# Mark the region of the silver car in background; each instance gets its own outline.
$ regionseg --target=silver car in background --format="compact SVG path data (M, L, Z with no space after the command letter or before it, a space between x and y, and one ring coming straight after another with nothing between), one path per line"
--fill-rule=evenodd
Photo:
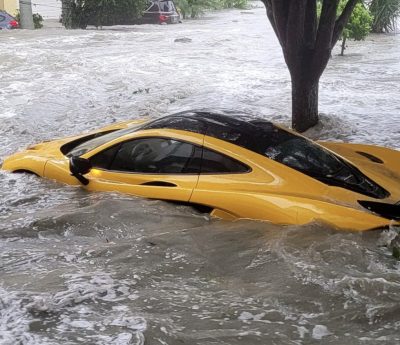
M9 14L7 12L0 10L0 30L3 29L15 29L19 28L19 24L17 20Z

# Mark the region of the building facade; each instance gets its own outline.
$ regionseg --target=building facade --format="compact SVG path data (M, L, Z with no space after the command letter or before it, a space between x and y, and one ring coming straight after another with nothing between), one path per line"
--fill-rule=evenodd
M59 19L61 14L61 0L31 0L32 4L32 13L39 13L45 19ZM19 8L19 0L0 0L0 10L4 10L10 14L15 15Z
M34 13L38 13L43 16L44 19L59 19L61 15L61 6L62 8L61 0L32 0L33 7L32 5L33 14Z
M10 14L15 16L19 7L18 4L18 0L0 0L0 10L4 10Z

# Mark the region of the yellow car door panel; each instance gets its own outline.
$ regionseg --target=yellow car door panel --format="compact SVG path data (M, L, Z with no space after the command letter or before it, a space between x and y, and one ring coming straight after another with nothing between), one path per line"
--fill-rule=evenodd
M95 190L109 190L132 194L140 196L170 200L189 201L194 188L198 182L199 170L199 160L201 156L201 148L197 145L171 138L157 137L143 137L132 139L105 149L89 159L94 167L86 177L91 181L87 188Z
M173 175L126 173L96 169L92 169L90 173L86 175L90 182L86 188L89 190L99 191L112 191L130 194L150 198L181 201L187 202L190 198L194 188L198 180L198 175Z

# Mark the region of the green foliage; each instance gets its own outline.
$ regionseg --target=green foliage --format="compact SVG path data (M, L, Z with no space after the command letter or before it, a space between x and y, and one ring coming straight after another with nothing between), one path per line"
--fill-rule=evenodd
M36 13L34 14L33 15L34 28L36 29L39 29L43 27L43 20L44 20L42 16L40 14Z
M204 10L210 9L215 7L218 1L216 0L178 0L174 2L182 15L184 19L189 17L193 18L197 17L202 14L203 14Z
M175 4L181 13L184 19L189 17L193 18L197 17L203 14L205 10L221 9L228 8L246 8L249 0L175 0Z
M67 28L85 28L89 23L97 26L108 25L123 22L128 23L134 19L139 17L146 6L148 0L62 0L62 23ZM200 16L206 10L228 8L246 8L248 0L175 0L176 5L180 12L184 18L189 17L194 18Z
M343 31L340 39L342 40L341 55L343 55L346 48L346 39L352 39L357 41L365 39L371 31L371 29L373 18L368 8L360 1L355 7L348 22ZM337 13L337 18L342 13L348 1L349 0L340 0ZM320 14L322 6L319 0L317 4L318 18Z
M400 0L371 0L369 8L374 18L372 26L372 31L378 33L394 31L396 24L396 20L400 15Z
M184 19L185 18L189 18L187 17L193 18L197 17L203 14L205 10L218 8L217 7L220 2L219 0L176 0L175 3L177 7L180 11Z
M33 15L33 19L34 27L35 29L39 29L43 27L43 18L40 14L36 13L34 14ZM20 14L19 11L15 17L18 22L20 22Z
M62 23L67 28L86 28L89 22L97 26L107 25L111 25L117 22L132 20L139 17L145 8L147 1L145 0L62 0Z
M369 10L362 3L358 3L355 7L353 11L349 21L342 33L342 38L347 38L359 41L360 40L364 40L368 35L371 30L371 26L372 24L373 18ZM346 0L341 0L339 7L339 13L343 13L342 12L347 2Z
M248 1L246 0L222 0L221 2L223 7L226 8L236 8L243 9L247 8L248 4Z

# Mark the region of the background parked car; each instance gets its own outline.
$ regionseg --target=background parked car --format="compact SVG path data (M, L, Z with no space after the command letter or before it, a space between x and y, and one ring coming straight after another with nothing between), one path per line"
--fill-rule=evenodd
M173 1L169 0L154 0L149 2L149 6L144 12L142 18L140 19L140 23L145 24L164 24L164 23L168 24L179 23L180 16Z
M145 24L171 24L180 22L180 16L173 1L171 0L152 0L148 2L145 10L144 10L139 18L135 18L129 13L116 13L98 18L94 12L89 17L87 21L88 25L103 26L122 25Z
M17 20L9 14L7 12L0 10L0 30L3 29L14 29L19 28L19 24Z

